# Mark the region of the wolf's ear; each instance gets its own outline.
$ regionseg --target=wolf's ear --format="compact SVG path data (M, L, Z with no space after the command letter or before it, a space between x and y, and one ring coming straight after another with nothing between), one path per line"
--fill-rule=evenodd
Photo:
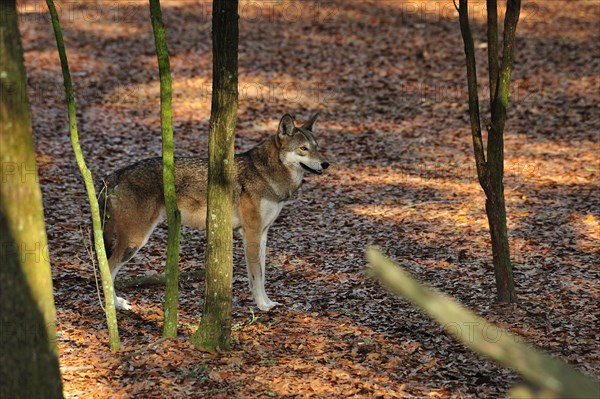
M293 134L295 127L294 120L292 116L288 114L285 114L282 118L279 124L278 131L278 137L282 139L286 138L290 138Z
M302 127L303 129L308 130L312 132L314 124L318 117L320 113L321 112L316 112L307 122L306 121Z

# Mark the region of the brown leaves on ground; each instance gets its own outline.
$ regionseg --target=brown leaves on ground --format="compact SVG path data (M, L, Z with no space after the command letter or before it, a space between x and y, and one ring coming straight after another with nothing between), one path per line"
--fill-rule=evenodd
M518 377L465 350L418 311L365 278L363 251L367 244L377 244L422 280L456 297L482 315L591 375L600 376L598 341L599 190L598 131L600 127L598 1L525 1L519 24L514 79L505 140L505 186L509 227L519 305L509 308L493 305L494 282L483 195L476 180L468 123L464 56L457 18L451 1L285 1L271 2L241 1L240 106L236 148L242 152L274 132L281 114L292 111L301 120L318 108L323 111L315 132L332 165L325 176L308 178L302 190L286 205L269 235L267 291L285 306L270 313L249 314L253 305L247 286L240 240L236 241L235 258L233 351L206 354L186 342L201 317L203 282L182 284L179 340L160 341L163 292L161 288L130 288L123 292L136 311L118 313L124 350L116 355L108 351L107 335L90 261L83 246L80 227L89 223L87 201L70 148L61 74L50 22L43 2L21 1L19 7L58 311L60 360L67 398L420 397L445 398L502 397ZM132 161L160 154L158 73L147 3L141 2L64 2L60 8L67 49L75 83L81 141L90 168L97 178ZM162 1L174 80L174 117L176 152L180 155L206 155L211 82L210 2ZM166 228L161 227L121 276L161 272L165 257ZM484 4L472 2L483 112L487 109ZM204 234L184 229L181 266L185 270L202 268Z

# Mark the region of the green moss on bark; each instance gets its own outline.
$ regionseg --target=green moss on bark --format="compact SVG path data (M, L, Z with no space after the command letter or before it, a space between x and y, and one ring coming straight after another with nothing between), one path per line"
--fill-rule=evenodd
M174 177L174 156L172 110L172 86L167 42L159 0L150 0L150 12L153 29L160 76L161 116L162 146L163 174L164 198L166 208L168 227L168 237L166 271L166 288L164 310L163 336L173 338L177 337L178 281L179 271L178 267L180 248L180 238L181 216L177 207Z
M36 166L22 49L19 32L15 1L2 1L0 7L0 259L0 398L63 398L56 341L56 317L52 289L52 282L41 194Z
M213 5L213 85L209 145L209 169L207 223L206 282L203 316L199 328L190 339L193 344L206 349L230 349L233 258L232 243L233 239L232 226L234 162L234 144L237 113L238 89L238 47L239 33L238 0L214 0Z
M67 100L71 144L73 148L77 164L82 175L89 202L92 217L93 227L94 245L100 271L105 302L105 310L109 335L109 345L112 351L120 350L120 345L114 300L114 291L112 279L108 264L104 243L99 206L91 172L86 165L79 141L74 93L62 32L57 12L53 0L46 0L50 12L60 60Z

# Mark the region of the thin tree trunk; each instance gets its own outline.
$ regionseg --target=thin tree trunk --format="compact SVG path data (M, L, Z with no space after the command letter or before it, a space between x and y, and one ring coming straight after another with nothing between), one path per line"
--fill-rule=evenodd
M492 105L491 120L491 127L489 133L487 154L488 164L490 193L486 202L486 212L488 216L494 259L494 266L498 299L500 302L513 303L517 301L508 239L503 179L504 167L504 130L506 119L510 88L510 83L514 57L514 44L520 9L521 0L508 0L504 26L503 57L498 76L496 92Z
M476 64L473 39L470 29L468 11L468 2L465 0L460 0L459 17L461 31L463 38L466 57L469 110L472 140L473 144L476 163L476 168L480 184L487 196L488 190L487 167L481 130L481 126L479 108L479 101L477 87L477 81Z
M506 213L503 195L497 198L498 203L495 206L491 200L486 200L486 212L489 224L492 246L494 270L498 301L506 303L515 303L517 300L515 291L511 260L510 259L510 252L507 233L506 220Z
M238 0L214 0L212 25L213 29L213 85L210 126L207 226L206 278L204 310L199 329L192 335L191 342L196 346L211 350L217 348L230 349L232 292L233 259L232 240L233 242L232 224L234 169L234 144L237 113L238 89L238 46L239 34Z
M516 30L520 14L521 0L508 0L504 24L502 59L502 63L500 67L497 90L497 99L494 103L496 110L496 120L492 122L492 126L499 134L503 133L506 120L506 113L508 108L510 89L510 85L515 53L514 45L516 34Z
M520 7L520 0L508 0L505 20L502 65L498 66L498 37L496 0L487 0L488 16L488 54L491 119L487 147L487 161L481 133L474 46L468 15L468 0L459 0L459 18L466 56L470 119L476 163L479 181L486 196L486 212L489 224L497 292L497 299L501 302L510 303L517 302L508 240L503 180L504 164L504 142L503 138L514 53L514 42Z
M161 111L162 149L164 198L167 216L168 228L168 239L166 269L166 287L164 311L163 337L175 338L177 334L178 287L180 240L181 214L177 207L174 177L174 159L172 113L172 96L170 66L166 36L159 0L150 0L150 9L160 76Z
M490 109L494 110L494 100L496 96L497 83L499 78L498 49L499 44L498 41L498 25L497 4L497 0L487 0L487 32L488 54L489 81Z
M92 217L95 252L97 257L100 271L105 302L105 310L109 334L109 343L111 350L116 351L120 349L120 344L114 299L114 289L105 249L99 206L92 175L85 162L79 141L74 93L63 37L57 12L53 0L46 0L50 13L55 34L67 98L70 135L71 142L74 152L77 164L82 175L87 193Z
M0 6L0 159L1 171L0 204L0 398L63 398L56 341L56 317L52 289L52 282L41 195L35 159L25 71L15 1L1 1Z
M465 308L449 296L421 284L402 268L385 257L378 251L372 248L367 250L367 258L371 266L369 271L394 293L402 296L421 309L445 328L447 332L467 347L505 366L515 370L527 380L547 390L553 395L549 398L591 398L598 393L599 383L583 375L565 363L526 345L517 337L506 331L502 330Z

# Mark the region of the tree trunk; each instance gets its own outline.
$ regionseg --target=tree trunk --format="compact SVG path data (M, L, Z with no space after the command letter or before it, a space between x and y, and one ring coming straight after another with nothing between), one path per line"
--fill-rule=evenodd
M230 349L232 292L233 258L232 243L233 239L232 224L234 170L234 144L237 113L238 89L238 44L239 34L238 0L213 0L213 85L210 126L207 226L206 274L205 299L203 313L199 329L192 335L191 342L196 346L211 350Z
M52 282L41 195L34 152L22 46L20 39L15 1L1 1L0 6L0 164L1 172L0 201L0 398L63 398L56 341L56 317L52 289Z
M489 132L487 155L488 161L488 173L490 191L487 195L486 210L490 227L498 301L508 303L513 303L517 301L514 284L512 264L510 259L503 180L504 170L504 142L503 137L509 99L510 85L514 56L514 44L516 31L520 10L520 0L508 0L504 28L503 53L502 63L498 71L498 56L497 51L490 55L491 68L498 74L495 78L496 83L494 86L490 81L490 87L494 87L495 94L491 103L491 126ZM492 1L494 9L491 14L497 14L495 7L495 1ZM497 26L493 26L491 30L497 30ZM493 23L488 17L488 24ZM490 80L494 79L490 74Z
M493 201L486 199L486 212L488 219L492 244L493 260L498 301L506 303L513 303L517 301L514 284L513 274L507 233L505 204L503 194L497 200L498 204L493 206Z
M178 267L180 247L180 238L181 216L177 207L174 177L174 159L172 113L172 96L170 66L166 36L159 0L150 0L150 9L160 76L162 148L164 200L166 209L168 226L168 237L166 271L166 287L164 311L163 337L176 338L177 332L178 286L178 278L179 272Z
M509 95L510 81L514 56L514 42L520 7L520 0L508 0L505 20L502 65L499 66L498 47L497 0L487 0L487 24L488 54L491 122L487 146L487 161L481 133L474 46L468 15L468 0L459 0L459 18L466 58L470 121L478 178L486 196L486 212L489 223L498 301L512 304L517 300L515 291L507 230L503 180L504 162L503 136Z
M120 344L114 299L114 289L105 249L99 206L91 172L86 166L81 147L79 143L74 93L63 37L57 12L53 0L46 0L50 12L60 60L67 100L71 144L73 148L77 164L83 178L88 197L91 212L93 227L94 245L100 271L105 302L105 310L109 334L109 344L112 351L120 350Z

